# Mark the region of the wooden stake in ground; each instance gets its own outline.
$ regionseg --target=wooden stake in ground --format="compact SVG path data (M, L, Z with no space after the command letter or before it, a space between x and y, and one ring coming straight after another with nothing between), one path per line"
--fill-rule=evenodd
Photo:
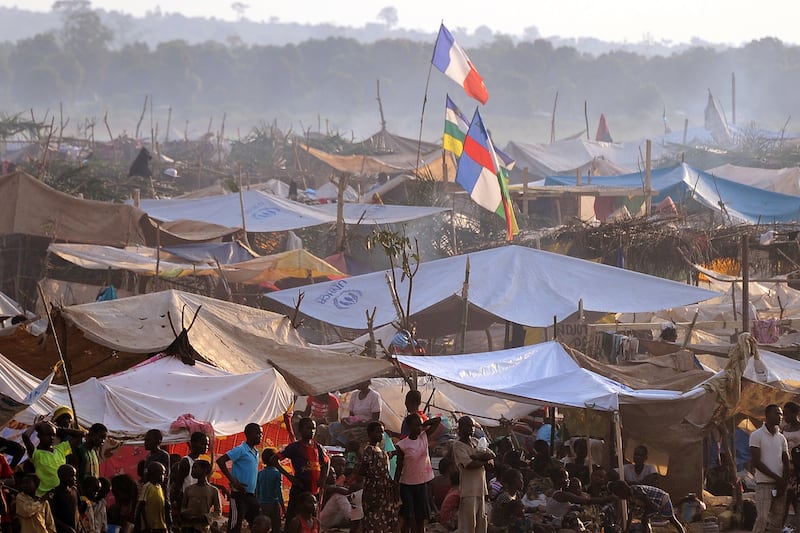
M141 124L145 116L145 115L147 108L148 101L148 97L146 94L143 107L139 120L138 120L135 132L135 137L134 137L138 142L139 138L139 135Z

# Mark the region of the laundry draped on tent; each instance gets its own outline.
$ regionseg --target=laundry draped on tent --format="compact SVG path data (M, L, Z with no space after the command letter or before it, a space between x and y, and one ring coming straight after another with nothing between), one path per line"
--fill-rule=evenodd
M464 304L461 295L467 256L470 261L469 306L469 330L482 329L501 319L528 326L549 326L555 317L561 320L576 311L581 299L585 310L612 312L635 312L650 311L694 303L714 297L717 293L652 276L530 248L512 245L421 263L414 278L410 313L415 316L418 334L424 337L459 331ZM301 292L305 294L299 312L332 324L355 329L366 329L365 313L377 309L374 323L376 327L396 320L397 316L387 283L387 272L381 271L348 278L270 293L266 296L290 307L294 306ZM402 301L407 291L409 279L401 280L397 270L398 290Z
M141 439L147 429L160 429L168 440L187 440L188 434L184 432L177 436L169 427L182 416L189 414L197 421L211 424L216 435L233 435L241 432L244 425L250 422L265 424L277 418L287 411L293 403L294 393L280 374L273 368L241 374L232 374L218 368L201 363L186 366L179 358L167 356L152 358L124 372L73 384L71 390L78 422L87 427L94 423L102 423L108 427L111 436L124 439ZM40 380L28 374L0 354L0 392L20 401L40 384ZM17 421L31 425L36 415L49 415L58 405L71 405L66 386L51 384L46 393L33 405L15 416Z

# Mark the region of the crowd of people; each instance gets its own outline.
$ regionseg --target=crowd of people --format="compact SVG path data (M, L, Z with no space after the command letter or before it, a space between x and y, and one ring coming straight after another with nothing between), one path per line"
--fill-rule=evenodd
M280 450L261 447L262 427L254 422L243 427L244 441L212 462L208 434L192 432L186 457L172 457L162 446L163 434L154 428L144 436L145 458L138 463L138 481L124 473L108 480L100 476L100 454L109 431L100 423L83 430L73 425L73 412L62 406L48 419L40 417L22 435L27 462L10 441L2 444L12 463L0 454L2 533L201 533L240 533L244 527L255 533L345 531L353 533L423 532L432 530L471 533L554 533L561 529L630 532L633 518L639 520L642 533L649 533L651 521L659 517L680 533L686 533L667 492L658 487L661 476L649 460L646 446L635 447L632 462L619 469L592 464L589 438L572 438L568 454L550 452L550 442L536 438L530 450L520 449L506 435L490 443L472 416L459 417L456 434L444 439L445 445L433 447L435 435L441 436L442 419L426 417L418 390L408 391L405 400L406 415L399 433L388 431L381 421L381 397L366 382L351 393L347 416L339 418L339 401L333 394L308 398L306 409L297 413L297 439ZM794 403L784 407L768 405L763 426L749 436L755 479L756 533L776 533L787 522L787 508L798 503L792 458L800 461L800 411ZM227 488L209 482L214 465L227 480ZM627 523L622 523L620 502L627 501L630 511ZM435 468L430 449L444 452ZM223 515L223 501L230 503L226 527ZM290 487L284 501L284 482ZM788 418L780 425L785 410Z

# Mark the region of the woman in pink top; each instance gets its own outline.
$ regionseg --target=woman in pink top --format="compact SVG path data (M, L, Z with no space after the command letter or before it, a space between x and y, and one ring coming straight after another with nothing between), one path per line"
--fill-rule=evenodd
M400 483L401 508L399 513L403 519L402 528L403 532L423 533L425 521L430 515L429 499L427 485L434 477L428 450L428 438L438 427L441 419L437 417L428 420L423 423L417 412L406 416L405 423L409 433L407 437L396 444L398 460L394 479Z

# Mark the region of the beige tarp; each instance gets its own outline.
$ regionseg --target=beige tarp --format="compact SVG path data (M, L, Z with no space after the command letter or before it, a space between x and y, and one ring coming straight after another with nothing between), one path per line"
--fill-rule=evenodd
M53 243L49 247L50 251L65 260L82 268L96 270L105 270L109 269L124 270L147 276L155 276L157 272L161 277L172 278L196 275L209 275L218 276L221 272L227 281L232 282L255 284L265 282L273 282L290 277L297 278L319 277L340 278L347 276L325 261L302 249L294 250L255 258L251 260L219 266L209 263L191 263L165 251L158 256L154 248L139 246L122 249L107 246Z
M0 177L0 234L23 234L50 238L54 240L120 246L146 243L143 229L149 222L144 212L129 205L80 199L55 190L30 175L20 171Z
M304 341L284 316L262 310L175 290L171 290L111 301L86 304L62 309L62 315L83 332L85 337L103 346L129 353L154 353L162 351L176 340L169 323L169 317L180 332L182 314L186 327L198 309L202 306L188 334L191 345L211 364L233 373L251 372L270 367L276 367L299 394L317 394L350 386L369 378L390 373L391 363L383 360L340 354L312 347Z
M419 167L417 167L416 155L403 154L397 155L368 156L364 155L350 155L346 156L332 154L304 145L302 149L324 163L339 171L360 175L373 175L383 172L390 174L401 172L413 172L425 177L431 177L439 181L445 181L445 172L442 165L447 167L447 181L455 181L456 169L453 158L448 155L443 156L441 149L433 152L421 154Z
M659 486L679 498L689 492L700 493L703 486L703 469L702 442L706 432L705 425L712 415L716 394L707 394L699 398L672 401L667 403L645 403L620 405L620 411L623 427L624 455L632 461L632 452L637 445L647 445L649 452L649 461L659 465L666 470L666 477L662 479ZM684 391L692 389L713 376L711 372L697 368L692 354L686 351L650 359L644 362L622 366L606 364L591 358L575 350L570 350L570 355L583 367L635 389L651 389Z

